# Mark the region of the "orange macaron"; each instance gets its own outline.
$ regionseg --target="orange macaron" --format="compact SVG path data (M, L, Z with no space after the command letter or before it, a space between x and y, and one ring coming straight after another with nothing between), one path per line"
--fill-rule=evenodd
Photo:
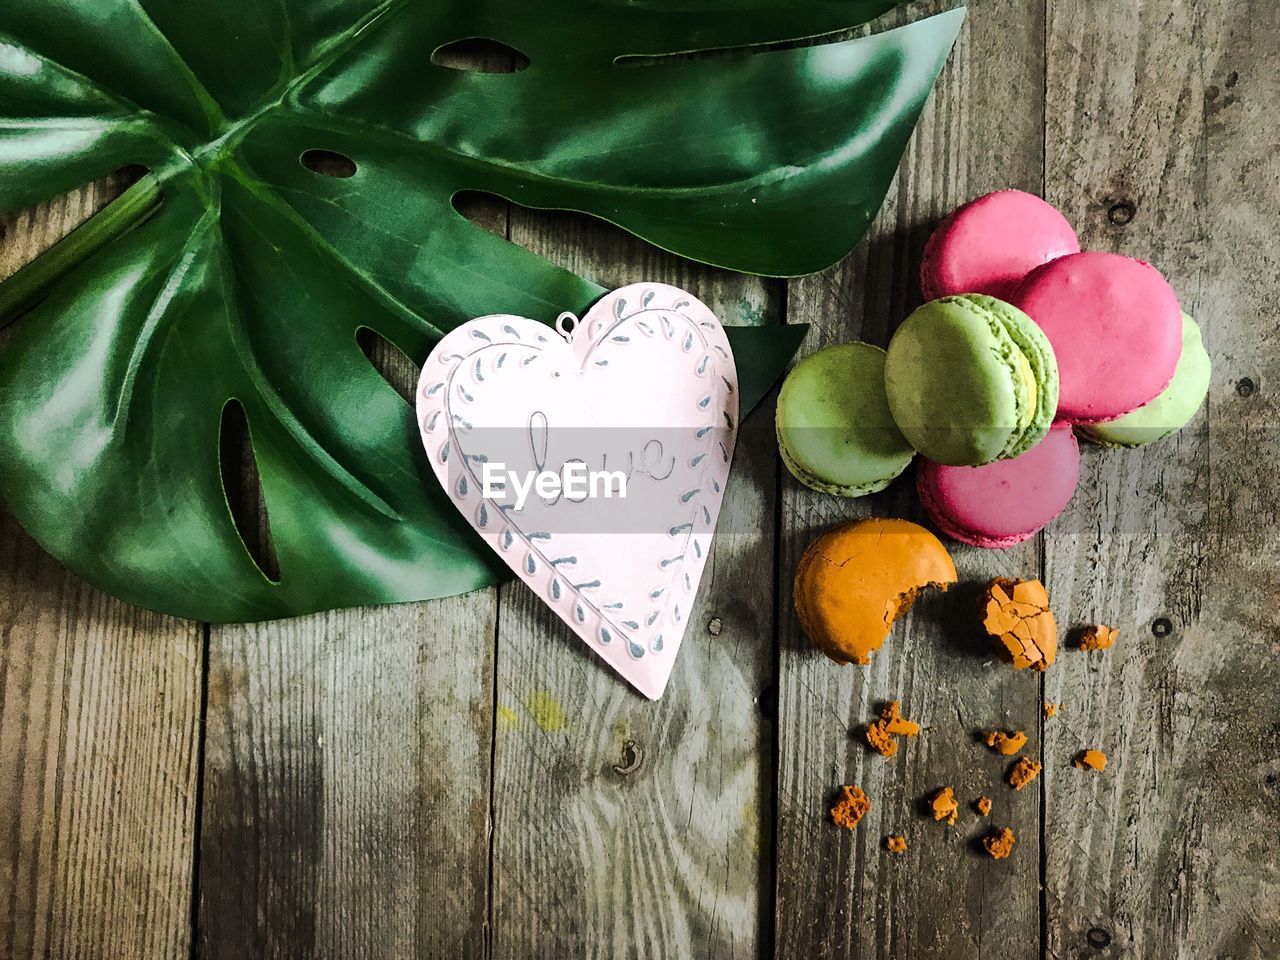
M870 518L838 526L809 545L799 564L794 582L794 603L798 619L811 642L835 662L869 664L871 654L882 646L894 621L910 607L918 593L929 586L945 589L958 580L954 563L940 540L925 528L906 520Z

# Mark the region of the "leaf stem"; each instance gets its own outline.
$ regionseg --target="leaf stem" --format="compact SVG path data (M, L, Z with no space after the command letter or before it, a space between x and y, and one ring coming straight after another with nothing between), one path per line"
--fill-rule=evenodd
M159 180L149 172L130 187L114 201L0 284L0 329L41 301L47 289L102 248L127 232L144 219L154 210L161 195Z

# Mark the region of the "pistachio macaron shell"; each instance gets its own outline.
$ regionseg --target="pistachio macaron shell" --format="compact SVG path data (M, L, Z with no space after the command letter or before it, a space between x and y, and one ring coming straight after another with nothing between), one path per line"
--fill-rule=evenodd
M1051 345L1032 319L1013 306L988 296L968 294L935 300L922 306L904 321L890 343L885 368L887 398L895 420L907 441L930 460L952 466L977 466L1018 455L1030 449L1046 435L1052 422L1058 399L1058 372Z
M784 464L800 483L822 492L851 497L863 496L883 489L907 468L916 453L893 422L885 392L885 351L868 343L850 343L825 348L800 361L787 377L779 395L776 417L777 440Z
M1195 320L1184 312L1183 319L1182 351L1173 378L1169 384L1155 399L1118 419L1079 427L1078 432L1087 439L1108 446L1132 448L1155 442L1179 430L1193 418L1207 397L1211 378L1211 361L1203 342L1201 331Z

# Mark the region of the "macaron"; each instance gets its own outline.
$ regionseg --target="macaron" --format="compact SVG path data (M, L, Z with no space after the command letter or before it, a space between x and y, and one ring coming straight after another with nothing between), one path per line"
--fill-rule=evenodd
M1017 457L978 467L948 466L922 460L917 469L917 489L922 503L935 525L952 539L987 549L1007 548L1027 540L1062 513L1072 497L1079 481L1081 460L1079 445L1069 424L1059 423L1033 448Z
M1182 350L1182 313L1174 289L1154 267L1135 259L1103 252L1084 252L1059 258L1030 272L1013 296L1013 303L1036 321L1051 343L1058 362L1061 384L1057 417L1075 423L1092 423L1116 419L1155 399L1171 382Z
M1055 207L1035 195L1016 190L1004 190L984 195L958 208L937 227L926 245L920 273L922 290L926 301L966 293L978 293L1008 300L1027 273L1044 263L1080 251L1078 238L1070 223Z
M921 306L905 320L890 342L885 363L885 384L890 410L905 439L923 455L938 463L955 466L975 466L1017 456L1034 446L1048 433L1058 402L1058 367L1048 340L1028 315L1003 301L984 295L968 294L940 299Z
M920 591L931 586L945 590L957 580L955 567L946 549L934 534L917 524L905 520L869 518L839 526L810 543L799 564L794 583L794 604L798 619L811 642L831 659L840 663L869 664L871 654L882 646L895 619L907 611Z
M1207 398L1211 377L1211 362L1198 325L1189 315L1183 314L1182 349L1173 377L1169 384L1154 400L1115 420L1081 426L1081 433L1088 439L1104 445L1116 447L1136 447L1157 441L1179 430L1192 419Z
M780 454L789 471L803 484L820 491L854 498L882 490L910 464L915 452L894 423L885 393L885 350L863 342L826 347L799 362L786 378L777 402L776 429Z

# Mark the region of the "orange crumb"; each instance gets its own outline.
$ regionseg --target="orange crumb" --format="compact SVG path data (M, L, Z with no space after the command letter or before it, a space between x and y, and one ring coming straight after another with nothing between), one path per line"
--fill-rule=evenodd
M1062 705L1046 702L1043 708L1044 715L1046 718L1050 718L1054 717Z
M1042 770L1042 764L1022 757L1010 768L1007 778L1008 782L1015 790L1020 791L1035 779Z
M1013 831L1007 827L997 831L993 830L982 839L982 844L988 854L994 859L1005 859L1010 855L1015 843L1015 837Z
M1047 592L1040 581L997 578L987 586L983 605L985 630L996 640L1002 653L1017 670L1030 667L1042 672L1055 661L1057 646L1057 626L1050 608Z
M1103 625L1098 625L1087 628L1080 638L1079 647L1082 651L1094 651L1107 649L1112 647L1118 638L1119 630Z
M935 821L945 821L950 825L954 825L957 819L958 811L958 804L952 787L948 786L941 789L936 793L932 801L932 810Z
M1028 739L1026 734L1021 731L1010 731L991 730L985 734L984 741L987 746L1006 756L1012 756L1019 752L1026 744Z
M897 854L901 854L905 852L907 848L907 843L905 837L901 835L890 835L885 838L885 844L888 851Z
M865 793L860 787L844 785L841 789L841 798L831 812L832 818L836 825L851 830L855 828L860 820L871 809L871 803Z
M974 804L975 808L979 815L984 816L988 816L992 809L992 800L984 795L979 797Z
M901 714L899 701L892 701L883 708L881 714L881 722L886 723L888 732L895 735L912 736L918 736L921 727L916 723L903 718Z
M881 711L880 719L866 727L865 738L870 747L887 758L896 754L898 745L892 736L917 736L921 730L918 724L901 717L899 701L892 701L884 706Z
M1082 769L1091 769L1100 772L1105 770L1107 763L1107 755L1100 749L1086 749L1081 751L1073 761L1075 767Z
M894 756L898 749L898 742L888 733L881 720L867 726L864 734L866 741L870 748L887 758Z

